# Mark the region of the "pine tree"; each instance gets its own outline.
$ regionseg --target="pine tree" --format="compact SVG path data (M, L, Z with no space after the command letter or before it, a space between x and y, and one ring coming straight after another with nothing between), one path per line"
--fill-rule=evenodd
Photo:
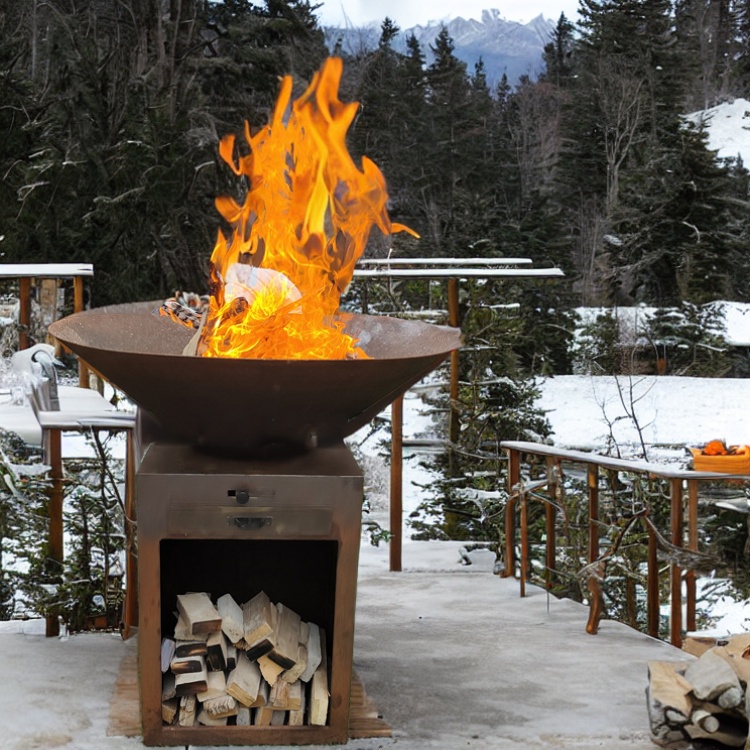
M552 35L552 40L545 45L543 57L544 65L544 72L543 77L558 87L563 87L568 83L573 70L571 58L574 50L574 25L566 18L565 14L561 13Z

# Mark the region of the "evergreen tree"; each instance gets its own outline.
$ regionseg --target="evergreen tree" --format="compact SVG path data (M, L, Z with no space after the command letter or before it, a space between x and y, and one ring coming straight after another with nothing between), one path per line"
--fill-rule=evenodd
M0 165L8 183L2 187L11 199L0 207L6 261L89 262L95 265L94 305L162 297L181 287L203 291L207 286L206 268L220 220L212 204L217 194L245 188L227 183L229 178L218 162L218 137L230 129L241 130L245 119L256 125L264 121L276 95L279 76L291 71L303 76L311 73L326 54L311 6L301 0L274 0L261 8L240 0L215 5L193 0L176 0L165 6L158 0L103 0L97 3L45 3L36 5L36 14L18 12L1 18L12 32L0 38L0 61L4 66L2 84L19 105L8 122L6 145L0 146ZM19 115L28 112L31 130Z
M561 13L552 35L552 40L545 45L543 57L544 65L544 78L558 87L564 87L568 82L573 70L571 58L573 54L574 44L574 25L566 18L565 14Z

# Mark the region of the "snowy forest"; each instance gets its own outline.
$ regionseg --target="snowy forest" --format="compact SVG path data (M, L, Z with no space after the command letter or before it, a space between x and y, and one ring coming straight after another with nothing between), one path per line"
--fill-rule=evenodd
M166 297L176 289L205 291L208 260L220 221L213 198L244 189L220 161L216 147L221 136L266 122L282 74L293 74L301 90L328 54L345 57L341 99L362 103L349 137L354 158L367 154L387 176L391 218L419 232L420 241L403 236L372 241L367 255L399 254L432 257L529 256L537 266L557 265L568 275L565 284L501 289L505 301L527 300L515 325L524 333L518 364L527 373L569 372L570 311L576 307L645 304L666 308L747 297L748 175L740 159L718 161L707 148L703 128L686 124L683 115L750 92L750 12L746 2L582 2L578 28L561 15L544 53L545 72L537 79L506 80L490 91L482 62L470 71L454 54L454 43L445 30L436 38L431 65L412 36L403 55L390 46L398 28L385 18L376 49L327 49L312 4L296 0L206 2L197 0L3 1L0 13L1 110L0 250L3 261L91 262L97 270L90 305Z
M217 195L241 195L245 187L221 162L217 146L222 136L266 123L282 76L292 74L300 92L330 53L345 59L340 99L361 104L348 140L352 155L370 157L387 177L390 219L412 228L421 236L372 237L367 256L531 257L536 267L557 266L567 274L563 281L498 281L462 285L461 306L466 347L461 356L461 434L446 460L445 498L459 479L480 488L501 483L500 440L544 438L549 428L535 405L534 376L589 370L602 374L656 371L660 357L622 350L614 317L605 313L583 330L584 347L572 348L580 308L647 306L656 309L646 338L655 346L670 346L668 374L746 378L748 356L723 346L714 300L749 302L750 176L740 158L719 160L707 146L706 128L685 116L739 97L750 98L750 3L746 0L581 0L578 25L561 15L544 50L544 73L489 87L482 62L470 70L454 55L454 43L445 28L437 37L430 62L413 36L404 55L391 44L399 29L386 17L374 48L328 47L313 4L305 0L223 0L0 0L0 257L3 262L87 262L97 269L88 305L167 298L177 289L206 292L209 258L221 220L213 203ZM368 303L387 311L435 306L434 293L416 281ZM454 514L439 531L462 539L493 535L453 498ZM349 305L361 302L355 287Z
M361 112L349 136L352 154L370 156L388 178L391 217L417 230L420 241L399 237L369 248L372 255L383 254L392 241L395 253L427 256L528 255L538 264L560 265L570 281L554 290L556 311L575 306L648 304L662 306L747 297L747 172L740 160L717 162L705 146L705 132L686 125L682 115L750 94L750 10L746 1L582 2L578 27L561 16L545 50L545 73L535 80L504 81L489 91L482 63L470 70L455 57L447 31L437 37L430 66L413 38L405 56L392 50L395 24L384 18L377 49L326 49L313 4L298 0L208 2L204 0L3 1L0 12L2 199L0 203L3 260L82 261L95 263L97 276L92 305L159 297L179 287L201 291L219 218L213 206L214 196L235 188L217 156L218 137L266 121L281 75L291 73L303 87L328 53L346 59L341 99L361 102ZM548 367L565 367L553 354L544 358Z

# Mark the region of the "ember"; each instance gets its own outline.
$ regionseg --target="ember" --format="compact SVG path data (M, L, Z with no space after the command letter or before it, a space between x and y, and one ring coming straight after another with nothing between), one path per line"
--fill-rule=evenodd
M220 233L211 258L211 300L207 319L196 352L205 357L288 359L338 359L367 356L333 317L374 226L385 234L409 229L390 222L386 209L387 195L384 176L372 161L364 157L361 169L352 161L344 139L359 107L358 103L343 104L337 97L343 61L329 57L301 97L291 102L292 78L284 78L271 122L253 136L245 126L245 139L250 152L241 154L232 134L221 140L220 155L236 174L247 178L249 189L242 206L227 196L217 198L216 208L235 229L229 238Z

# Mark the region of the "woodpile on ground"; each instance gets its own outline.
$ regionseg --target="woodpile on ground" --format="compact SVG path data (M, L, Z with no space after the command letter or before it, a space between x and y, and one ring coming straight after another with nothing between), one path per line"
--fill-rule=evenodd
M273 604L263 591L241 605L228 593L213 601L207 593L188 593L177 596L177 617L173 637L162 640L161 669L163 674L162 717L165 724L218 726L232 724L245 726L326 725L328 715L329 687L325 631L313 623L303 622L298 614L281 603Z
M647 690L647 699L652 739L657 744L675 749L692 747L694 741L702 742L709 741L712 747L738 747L750 750L748 719L750 715L750 633L720 639L704 638L688 638L683 646L685 650L698 658L690 661L669 662L661 661L649 663L649 682Z

